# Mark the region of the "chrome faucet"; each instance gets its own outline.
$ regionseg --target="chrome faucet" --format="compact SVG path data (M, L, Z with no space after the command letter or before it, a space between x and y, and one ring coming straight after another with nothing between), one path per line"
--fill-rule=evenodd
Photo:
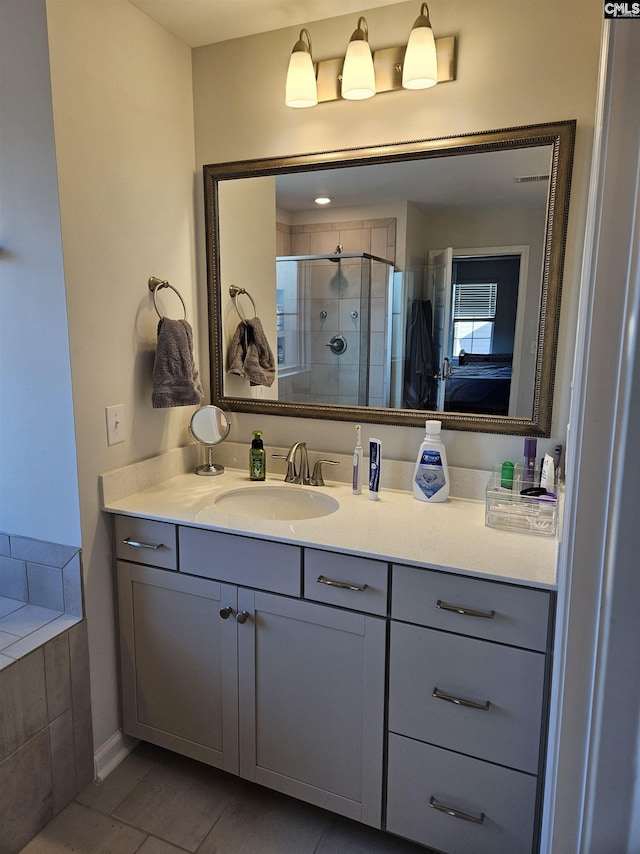
M287 471L285 478L285 483L292 483L310 485L307 448L305 442L296 442L291 447L286 455ZM296 456L299 452L300 461L299 468L296 468Z
M274 453L274 457L278 458L285 459L287 464L287 469L284 481L286 483L291 483L315 486L324 486L324 480L322 474L322 464L334 465L338 465L337 461L322 459L315 462L312 476L309 472L309 465L307 447L305 442L295 442L290 448L286 456ZM296 457L299 456L299 466L296 466Z

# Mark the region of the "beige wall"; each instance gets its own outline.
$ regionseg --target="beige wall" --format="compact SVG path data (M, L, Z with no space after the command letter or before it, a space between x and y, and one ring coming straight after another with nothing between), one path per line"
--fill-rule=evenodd
M151 376L157 321L147 284L150 274L166 278L180 290L192 320L195 312L193 173L194 155L190 50L125 0L86 3L78 0L47 0L52 91L75 410L85 587L90 646L95 746L101 746L119 727L110 529L99 510L98 473L187 442L187 424L193 408L151 409ZM107 447L105 430L105 406L120 403L125 405L126 442ZM159 298L169 316L181 316L177 297L165 290Z
M602 13L601 0L454 0L432 0L428 7L436 35L457 34L459 50L456 81L422 92L397 92L380 95L366 102L330 102L309 110L291 110L284 105L284 81L289 53L299 33L296 27L195 49L193 56L196 164L245 158L256 158L416 139L572 118L578 123L560 335L559 365L554 408L553 439L564 438L566 431L593 124ZM262 428L266 444L305 438L312 448L351 451L353 428L348 424L241 414L235 415L232 438L249 441L251 429ZM522 453L522 440L451 431L445 434L451 464L482 467ZM415 16L415 2L366 11L372 48L403 43ZM342 52L354 25L352 15L309 24L316 60L331 57ZM412 460L421 439L421 429L376 427L387 455ZM200 261L200 279L204 282L204 264Z

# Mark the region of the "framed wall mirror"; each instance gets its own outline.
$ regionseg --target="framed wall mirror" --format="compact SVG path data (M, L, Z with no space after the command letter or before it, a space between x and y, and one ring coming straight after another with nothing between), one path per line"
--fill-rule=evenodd
M415 426L436 416L447 429L544 436L550 435L562 276L575 130L574 120L437 139L204 166L204 175L212 402L226 410Z

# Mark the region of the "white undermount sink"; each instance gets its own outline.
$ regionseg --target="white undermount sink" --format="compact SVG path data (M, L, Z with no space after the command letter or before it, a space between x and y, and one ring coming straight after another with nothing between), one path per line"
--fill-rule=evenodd
M254 486L232 490L221 495L214 502L215 507L225 513L263 520L295 520L316 518L331 514L339 508L339 502L332 497L316 490L293 486Z

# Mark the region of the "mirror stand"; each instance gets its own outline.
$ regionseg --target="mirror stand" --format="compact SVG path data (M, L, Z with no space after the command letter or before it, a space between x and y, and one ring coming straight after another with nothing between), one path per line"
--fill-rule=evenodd
M214 476L224 473L224 466L213 463L213 448L227 437L230 430L231 424L224 411L213 405L205 405L194 412L189 427L190 435L200 444L206 447L207 457L206 463L197 467L194 473L204 476Z
M224 466L214 463L213 458L213 451L214 445L206 445L207 460L205 464L198 466L195 471L196 475L211 476L219 475L225 471Z

